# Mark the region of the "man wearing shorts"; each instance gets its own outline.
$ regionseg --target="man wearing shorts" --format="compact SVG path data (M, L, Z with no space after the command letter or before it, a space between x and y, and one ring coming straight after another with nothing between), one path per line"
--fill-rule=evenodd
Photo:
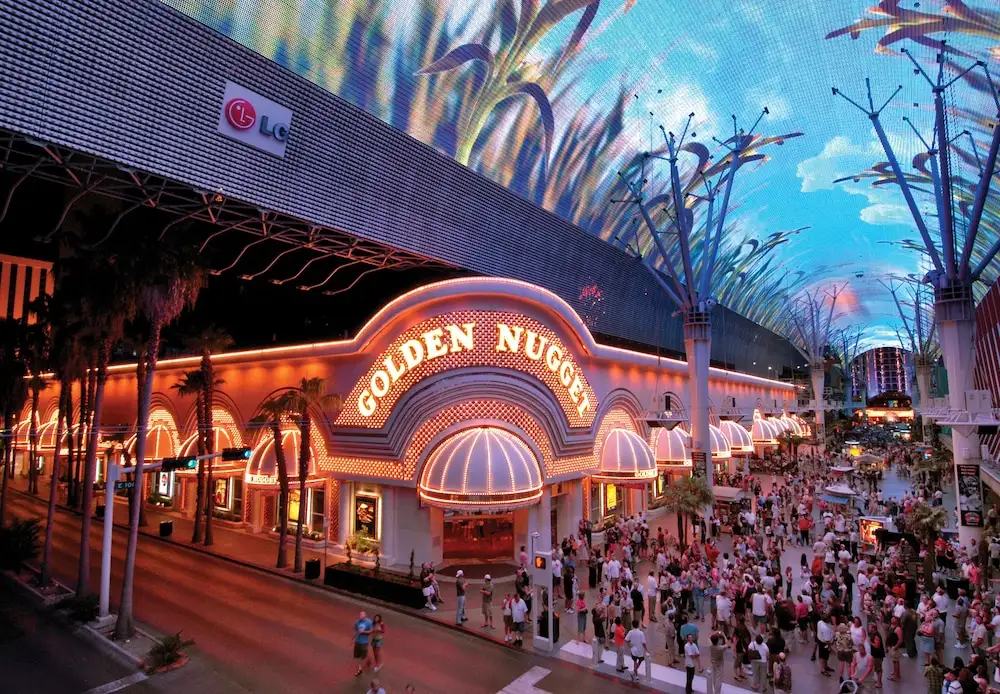
M525 629L525 620L528 610L527 605L518 593L515 597L511 605L511 615L513 623L513 629L514 645L519 646L523 646L523 636Z
M625 637L625 641L629 644L631 654L633 662L633 670L631 674L633 681L637 682L639 677L638 670L647 654L647 647L644 633L639 627L641 623L637 620L633 620L632 624L632 628Z
M369 643L372 627L372 623L367 617L365 612L361 610L359 617L354 626L353 642L354 646L353 651L353 658L358 661L358 667L355 676L360 676L369 661Z
M491 577L488 573L484 578L484 583L480 589L482 597L482 610L484 621L483 628L493 629L493 609L492 600L494 587L491 581Z

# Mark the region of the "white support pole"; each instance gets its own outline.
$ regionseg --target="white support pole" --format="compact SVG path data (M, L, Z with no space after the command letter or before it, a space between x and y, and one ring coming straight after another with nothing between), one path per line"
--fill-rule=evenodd
M931 370L932 366L930 360L922 356L916 356L915 361L916 380L918 395L918 400L921 408L925 409L929 407L931 402L930 390L931 376ZM932 423L928 418L921 416L924 443L929 441L932 428Z
M711 343L711 324L706 313L697 313L691 311L684 326L685 348L688 361L689 383L691 402L693 475L704 475L709 490L714 488L714 469L711 454L711 446L708 390ZM713 506L709 505L704 509L705 519L714 514Z
M120 468L114 461L108 460L105 484L105 512L104 519L99 607L99 617L103 619L109 617L109 606L112 542L113 537L115 485L120 476Z
M825 418L823 394L825 385L825 377L824 364L817 362L810 363L810 374L813 392L813 407L815 414L815 426L814 437L817 441L818 451L825 452L825 440L826 436L825 427Z

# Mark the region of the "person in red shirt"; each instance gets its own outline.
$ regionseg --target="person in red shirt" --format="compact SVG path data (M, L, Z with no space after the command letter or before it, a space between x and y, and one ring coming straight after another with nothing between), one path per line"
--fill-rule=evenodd
M823 572L824 566L823 558L819 554L815 554L812 563L811 568L811 572L814 577L821 577Z
M811 524L811 519L807 516L803 516L798 520L801 541L804 546L809 544L808 540L809 538L809 531Z
M626 633L621 621L621 617L616 617L614 621L613 642L617 654L616 667L616 672L625 672L624 657L626 644L625 637Z

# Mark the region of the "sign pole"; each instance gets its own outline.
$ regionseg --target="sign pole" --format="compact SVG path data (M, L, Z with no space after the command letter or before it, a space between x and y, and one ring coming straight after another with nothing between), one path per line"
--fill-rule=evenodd
M99 612L99 618L107 618L109 614L109 602L111 565L112 533L114 521L114 509L115 487L119 477L119 466L110 459L107 465L107 473L105 483L105 509L103 535Z

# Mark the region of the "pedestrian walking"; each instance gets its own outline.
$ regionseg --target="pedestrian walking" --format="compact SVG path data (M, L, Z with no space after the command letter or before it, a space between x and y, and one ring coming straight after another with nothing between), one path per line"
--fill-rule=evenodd
M864 644L859 645L856 653L854 653L850 668L850 678L856 683L858 694L862 694L871 691L872 675L874 663Z
M631 629L626 636L625 639L629 646L633 664L633 669L631 675L633 681L637 682L639 678L638 670L648 653L645 635L640 628L640 624L638 620L633 620Z
M694 639L694 635L689 635L685 644L684 649L686 676L685 694L693 694L693 682L696 671L700 669L700 650Z
M723 634L716 632L711 635L710 640L709 652L710 660L710 669L708 673L708 683L707 694L721 694L724 672L724 657L726 649L726 640Z
M586 643L586 635L588 614L584 591L578 591L575 603L575 610L577 618L577 638L582 643Z
M775 660L773 672L773 681L775 692L786 692L790 694L792 691L792 671L791 667L787 662L787 657L785 652L780 652Z
M356 620L352 636L353 650L353 657L357 662L357 670L354 676L359 677L370 663L369 652L369 644L372 626L372 621L367 618L366 612L360 611L358 620Z
M456 593L457 597L456 620L456 624L460 626L467 620L465 616L465 610L466 592L468 587L468 583L464 577L464 573L461 569L456 572Z
M372 617L371 636L371 644L372 656L374 663L374 672L379 672L382 667L382 649L384 636L386 632L386 628L381 614L377 613Z
M513 623L511 606L513 601L511 594L507 593L503 596L502 610L504 629L504 639L505 643L513 640Z
M511 605L514 645L520 647L523 645L523 636L525 629L525 619L528 612L528 606L519 594L514 596Z

